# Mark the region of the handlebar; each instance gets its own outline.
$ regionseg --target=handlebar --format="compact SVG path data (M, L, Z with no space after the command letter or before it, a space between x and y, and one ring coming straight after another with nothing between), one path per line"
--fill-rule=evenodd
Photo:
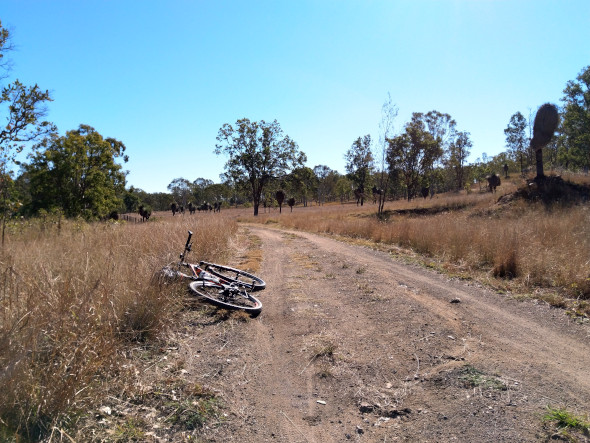
M188 231L188 236L187 241L185 246L185 250L189 250L189 252L191 247L190 242L191 238L193 234L193 232L189 230Z
M180 257L182 263L185 260L186 256L187 253L191 251L192 244L190 243L193 233L192 231L188 230L188 237L185 246L184 250Z

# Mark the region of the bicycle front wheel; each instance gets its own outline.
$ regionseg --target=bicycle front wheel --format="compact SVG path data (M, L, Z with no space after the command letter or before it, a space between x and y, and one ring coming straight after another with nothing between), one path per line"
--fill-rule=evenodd
M235 283L241 286L249 289L253 291L265 290L266 284L264 280L248 272L235 268L202 261L199 264L208 272L218 277L231 283Z
M198 280L190 283L189 287L192 292L204 298L209 302L217 306L229 309L238 310L242 310L253 316L260 314L262 307L262 303L255 297L243 289L235 288L219 284L212 281L202 280Z

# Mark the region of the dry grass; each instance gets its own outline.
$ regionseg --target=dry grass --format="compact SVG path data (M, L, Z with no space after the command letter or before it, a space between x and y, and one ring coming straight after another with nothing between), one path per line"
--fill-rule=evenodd
M540 288L555 291L570 299L590 300L590 207L587 203L564 206L530 202L507 198L497 202L502 195L512 195L522 183L505 181L497 194L484 193L452 194L432 199L388 203L385 208L386 219L376 218L376 206L370 203L361 208L351 204L303 207L295 207L293 212L262 214L257 217L243 216L242 221L279 224L284 227L365 240L378 247L410 251L420 254L428 264L463 278L477 277L486 280L493 285L524 292L532 292ZM588 185L588 177L576 176L575 183ZM590 310L583 310L587 315Z
M178 301L182 289L167 286L152 277L162 266L177 259L190 228L195 234L192 257L223 262L227 257L227 242L237 229L236 223L224 217L224 224L213 218L182 218L157 220L143 225L119 224L89 224L73 221L62 221L59 226L45 220L24 221L10 226L9 240L0 256L0 382L3 388L0 403L0 438L4 440L24 438L34 440L46 436L57 429L67 429L74 424L80 414L97 401L113 378L125 378L125 372L118 364L131 346L156 340L165 330L181 307Z
M36 439L73 429L88 410L94 410L104 393L115 388L129 397L143 398L135 392L138 374L120 362L154 348L177 318L185 288L167 285L152 277L164 265L178 259L189 228L194 232L194 245L189 261L202 259L234 265L251 262L253 269L260 258L258 239L238 232L236 220L275 224L290 228L341 235L393 251L413 251L422 255L430 265L461 276L486 278L494 284L536 294L553 305L571 308L578 315L590 314L590 208L588 204L554 208L515 200L505 204L496 204L499 195L475 193L468 195L451 195L423 201L388 203L386 220L375 218L375 206L333 205L307 207L250 217L251 209L227 211L220 216L158 217L146 224L86 224L78 221L27 220L9 226L8 242L0 254L0 417L0 440ZM200 423L216 400L209 395L196 395L188 384L175 389L186 394L177 407L191 416L178 415L180 421ZM121 439L141 438L142 425L131 418L120 425ZM335 348L324 342L312 351L313 359L332 357ZM217 312L218 318L209 318L206 322L224 321L222 312ZM514 191L516 186L506 182L501 189ZM242 245L237 258L228 251ZM240 316L229 319L242 322ZM360 273L362 268L350 267Z

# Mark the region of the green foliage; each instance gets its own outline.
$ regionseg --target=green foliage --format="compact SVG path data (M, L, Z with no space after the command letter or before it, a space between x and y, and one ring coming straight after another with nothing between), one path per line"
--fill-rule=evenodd
M553 408L548 405L547 411L543 417L543 422L553 422L562 434L568 435L568 431L576 431L588 436L590 433L590 422L587 417L585 419L572 413L564 408ZM572 441L578 441L573 439L572 439Z
M173 196L169 193L160 192L154 193L148 193L140 189L135 188L131 187L129 192L134 194L138 197L139 201L138 205L133 211L135 212L138 208L141 202L150 207L155 211L166 211L170 210L170 206L173 201Z
M458 378L461 380L469 387L480 387L485 389L500 390L507 390L505 383L499 378L495 376L487 375L470 365L466 365L461 371L462 375Z
M356 138L351 147L347 152L345 156L346 162L346 171L350 180L352 181L356 189L363 193L372 185L371 181L374 165L374 161L371 149L371 136L367 134L363 137ZM361 199L361 206L363 202Z
M198 178L192 182L192 197L198 206L199 205L205 202L211 202L216 200L207 189L214 184L212 180L202 178Z
M192 190L191 182L184 178L176 178L169 184L167 188L171 193L174 199L178 204L185 205L188 203Z
M336 197L336 185L337 181L340 176L338 172L331 169L325 165L318 165L313 168L313 171L317 181L317 200L319 204L323 204L327 200L334 200Z
M126 190L123 196L123 200L124 208L125 212L137 212L138 209L141 203L141 200L139 196L135 191L136 190L132 187L128 191Z
M263 191L272 180L285 176L290 170L303 165L306 160L305 154L299 151L297 143L284 133L276 120L271 123L263 121L253 122L245 118L237 121L234 127L226 123L220 129L217 137L216 154L224 154L229 157L225 165L226 177L230 177L233 182L248 182L251 191L254 209L254 215L258 215L258 211Z
M45 114L44 103L52 100L47 90L42 92L38 86L27 87L17 80L2 89L2 94L0 98L0 105L7 104L8 112L3 112L3 119L7 122L5 127L0 130L0 172L5 173L13 173L9 168L11 164L16 163L16 155L20 153L28 143L39 139L54 132L55 128L50 122L40 120ZM4 110L3 105L0 109Z
M26 169L29 175L32 200L31 205L32 212L36 213L41 209L51 210L59 207L67 217L82 217L89 220L104 217L121 206L122 200L119 196L124 194L125 176L116 160L121 156L125 162L128 156L124 156L125 146L120 142L112 138L104 138L90 126L80 125L79 129L70 131L61 137L54 136L44 142L45 150L36 152Z
M124 423L117 425L114 431L113 436L113 441L116 442L143 441L146 437L143 429L147 426L144 420L140 418L134 417L128 417Z
M289 181L291 185L291 191L297 196L304 206L307 206L308 199L313 196L317 189L318 183L317 177L312 169L308 167L300 167L293 170L289 177Z
M530 166L530 157L527 155L528 139L526 135L527 122L524 116L519 111L511 116L509 123L504 131L506 138L506 146L513 159L519 162L521 171L527 166Z
M470 154L469 148L472 148L472 143L469 137L469 132L458 132L456 138L449 146L448 152L445 161L446 167L453 171L456 182L456 189L461 190L465 184L465 171L467 158Z
M405 132L394 138L389 140L388 161L390 173L398 172L404 186L408 200L414 197L418 192L423 180L432 169L434 163L438 158L440 154L440 140L435 139L427 129L422 113L414 113L412 119L405 127Z
M581 168L585 169L590 168L590 66L586 66L577 77L575 81L569 81L566 86L562 100L564 104L561 130L562 134L559 141L560 146L558 154L562 164L567 168Z
M167 421L172 424L188 430L193 430L202 427L210 418L215 417L218 413L219 407L219 403L218 399L212 396L205 396L197 400L189 398L181 402L170 402L164 406L167 409L172 409L172 412L167 416Z
M430 167L434 167L442 157L444 151L448 149L456 140L457 134L456 125L456 121L448 114L433 110L424 115L418 113L413 117L413 121L417 116L422 120L428 132L429 132L436 143L436 145L432 147L429 156Z
M203 189L203 201L209 202L209 203L229 201L233 193L230 187L223 183L212 183ZM195 200L198 202L200 200Z
M337 197L340 199L341 203L345 201L350 199L352 194L352 190L354 185L348 177L344 176L339 176L336 181L334 187L334 191Z
M56 128L50 122L42 120L46 113L45 106L46 102L51 101L50 92L41 90L38 85L27 87L16 79L14 82L2 87L0 98L0 120L3 125L0 129L0 197L3 217L2 244L4 244L4 233L5 221L8 213L13 212L15 203L13 196L13 190L11 178L14 173L12 167L19 164L17 157L29 144L55 132ZM6 63L3 53L10 49L10 32L3 27L0 21L0 69L6 69ZM0 80L4 73L0 72Z

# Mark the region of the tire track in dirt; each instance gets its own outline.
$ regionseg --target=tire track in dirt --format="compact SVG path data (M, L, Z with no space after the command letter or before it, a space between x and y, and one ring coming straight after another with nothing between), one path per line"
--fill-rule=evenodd
M473 325L472 334L485 336L489 347L494 346L494 352L490 352L489 359L494 354L502 361L521 361L529 371L535 368L534 377L543 377L546 373L551 379L556 373L583 388L583 398L572 392L575 401L589 400L590 396L590 348L588 344L588 329L570 325L570 320L562 311L513 300L448 279L444 276L395 262L382 253L360 248L356 248L355 253L360 260L366 260L383 279L394 278L418 288L419 292L408 292L410 296L425 307L450 322L451 318L463 318ZM333 246L319 238L320 242L332 251L341 249ZM462 302L451 307L449 301L458 297ZM302 232L301 236L310 239L318 238Z
M240 366L248 379L225 394L235 410L246 411L242 422L232 427L228 441L322 442L359 441L448 441L456 439L466 441L535 441L543 428L538 417L549 402L589 408L590 394L588 328L572 324L562 312L528 302L518 302L465 282L452 281L441 275L397 262L387 254L312 234L248 226L250 231L262 239L263 261L259 274L267 281L267 289L260 294L264 313L248 324L248 337L240 344ZM464 371L467 364L506 384L508 389L498 390L464 387ZM450 304L452 298L461 298L461 303Z

